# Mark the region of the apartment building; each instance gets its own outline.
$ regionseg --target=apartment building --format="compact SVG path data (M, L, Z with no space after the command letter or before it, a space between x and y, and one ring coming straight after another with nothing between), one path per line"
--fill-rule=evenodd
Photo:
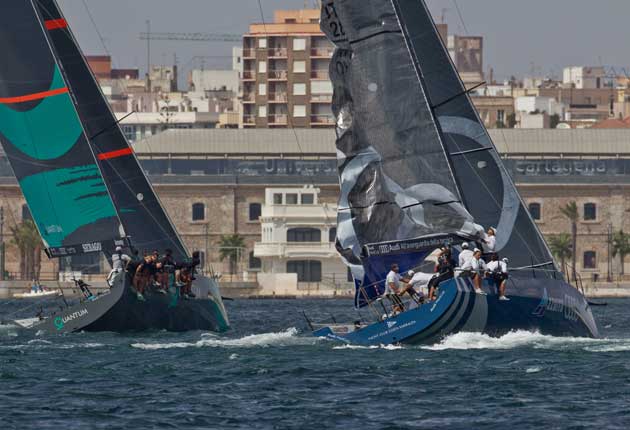
M272 23L252 24L243 39L243 71L242 76L243 124L245 128L311 128L334 127L334 120L330 108L333 90L329 77L329 63L333 53L333 46L319 29L320 10L313 10L276 11Z

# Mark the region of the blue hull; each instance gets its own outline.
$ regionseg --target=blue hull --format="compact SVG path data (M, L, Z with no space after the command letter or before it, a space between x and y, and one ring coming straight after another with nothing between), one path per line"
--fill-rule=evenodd
M526 279L511 278L508 284L508 294L511 301L499 301L495 284L485 281L483 290L489 295L479 295L475 293L470 280L458 278L441 284L437 300L389 318L382 322L372 324L355 331L336 330L332 327L325 327L314 332L315 336L327 338L347 343L366 345L397 344L417 344L434 343L453 333L462 332L479 332L497 337L516 330L536 331L552 336L598 337L598 330L587 301L577 290L561 280L541 279Z

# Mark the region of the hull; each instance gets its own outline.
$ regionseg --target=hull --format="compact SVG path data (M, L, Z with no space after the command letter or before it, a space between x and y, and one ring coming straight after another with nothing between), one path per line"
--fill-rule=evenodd
M314 332L314 335L349 343L368 345L393 344L424 344L438 342L446 336L459 332L478 332L498 337L516 330L536 331L546 335L582 337L598 337L598 330L587 301L578 291L563 281L546 279L510 279L508 286L509 301L500 301L495 284L488 282L484 283L484 290L488 295L476 295L470 280L458 278L450 280L442 285L437 300L414 309L408 310L394 317L354 330L351 326L325 327Z
M215 280L199 276L192 287L199 299L185 300L174 294L145 293L146 302L138 300L125 275L121 274L115 279L113 287L107 292L98 296L92 300L87 300L67 308L31 325L28 329L58 334L79 331L104 332L128 332L154 330L162 330L180 332L194 330L222 332L229 328L229 322Z
M33 292L25 293L18 293L13 295L13 298L18 299L34 299L59 296L61 292L57 291L45 291L47 292L43 292L31 293Z

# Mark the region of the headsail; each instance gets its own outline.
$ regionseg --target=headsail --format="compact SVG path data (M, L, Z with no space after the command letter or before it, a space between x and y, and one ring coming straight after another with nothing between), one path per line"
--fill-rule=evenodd
M73 105L68 88L47 43L44 32L30 1L11 1L3 4L0 16L0 51L4 57L0 65L0 139L45 245L49 256L62 256L113 249L115 239L120 241L119 228L120 223L93 155L86 141L86 137Z
M382 282L391 262L399 263L403 269L415 267L426 258L428 252L442 241L452 241L459 237L472 238L478 235L480 225L498 227L498 248L512 259L514 265L529 265L552 261L538 230L529 217L487 134L476 113L439 37L423 0L328 0L322 3L322 29L337 47L331 65L331 76L335 89L333 111L337 119L337 143L341 189L338 220L338 248L352 269L357 283L364 287ZM377 289L369 289L361 293L370 297Z
M137 249L144 251L172 249L174 258L179 259L189 256L187 250L167 215L144 173L119 126L57 4L54 0L33 0L42 20L49 29L48 35L50 43L60 63L81 120L88 136L88 142L96 156L98 164L109 190L126 234Z

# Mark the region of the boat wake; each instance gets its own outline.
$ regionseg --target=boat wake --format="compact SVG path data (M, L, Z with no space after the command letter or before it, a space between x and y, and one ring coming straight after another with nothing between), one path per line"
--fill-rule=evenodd
M465 350L476 349L499 350L522 348L545 349L551 349L555 350L581 348L586 351L593 352L609 352L630 351L630 339L600 339L569 337L556 337L528 331L515 331L498 338L493 337L480 333L461 332L449 336L437 344L421 347L422 349L435 351L450 350Z
M204 335L199 341L193 342L153 343L137 343L131 344L131 347L146 350L159 350L164 349L187 348L217 347L234 348L268 347L277 346L281 347L301 345L312 345L320 341L316 338L304 337L298 337L298 330L295 328L291 328L285 331L250 335L234 339L228 339L222 338L212 335Z

